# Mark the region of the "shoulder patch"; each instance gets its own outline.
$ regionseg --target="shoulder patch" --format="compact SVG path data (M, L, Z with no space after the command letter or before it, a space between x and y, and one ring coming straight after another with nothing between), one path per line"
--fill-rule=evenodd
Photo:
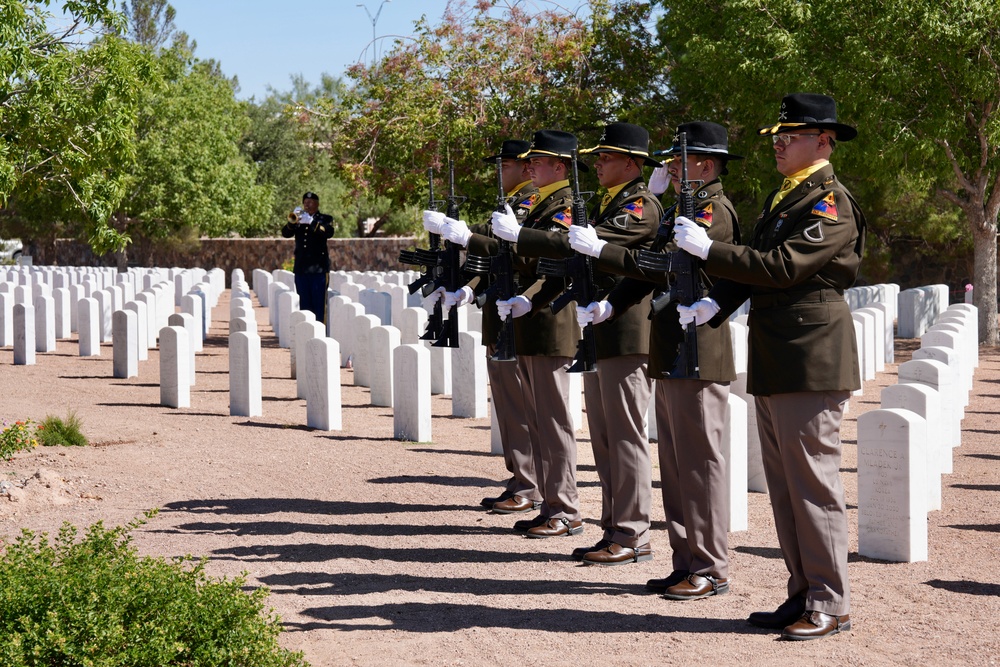
M636 218L641 219L643 215L643 202L641 198L637 200L629 203L624 206L623 209Z
M521 201L518 205L520 207L530 209L539 202L540 196L538 193L534 193L527 198Z
M822 221L818 221L803 231L803 237L810 242L818 243L824 241L824 236L822 228Z
M834 193L830 192L825 198L815 204L811 212L811 214L835 221L839 218Z
M697 211L695 215L695 222L702 224L707 227L712 226L713 216L713 203L709 202L702 208Z
M567 228L572 224L572 209L568 207L552 216L552 220L558 224Z

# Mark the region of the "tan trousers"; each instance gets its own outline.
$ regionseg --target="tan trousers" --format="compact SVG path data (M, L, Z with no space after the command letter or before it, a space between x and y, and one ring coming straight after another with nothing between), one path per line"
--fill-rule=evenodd
M550 518L580 519L576 474L577 454L575 435L569 408L569 377L565 371L573 360L569 357L519 356L517 362L521 376L526 418L535 464L535 469L542 500L541 515Z
M599 360L596 372L584 374L584 392L590 433L596 466L602 489L602 508L601 525L604 531L603 538L621 545L634 548L648 543L652 492L650 449L646 433L646 414L652 391L651 381L647 376L647 355L625 355Z
M728 535L730 507L726 465L721 446L728 406L729 384L697 380L675 379L657 379L656 384L656 412L661 479L661 488L670 544L673 551L673 569L720 578L728 578Z
M841 460L840 425L849 392L844 391L790 393L755 397L763 461L779 544L789 573L788 596L806 595L806 609L836 615L849 614L848 553L848 527L844 494L839 472Z
M525 422L525 409L518 364L514 361L497 362L487 358L487 367L492 397L492 406L498 423L506 468L512 475L507 483L506 491L516 494L533 501L540 501L541 497L538 491L534 460L528 428Z

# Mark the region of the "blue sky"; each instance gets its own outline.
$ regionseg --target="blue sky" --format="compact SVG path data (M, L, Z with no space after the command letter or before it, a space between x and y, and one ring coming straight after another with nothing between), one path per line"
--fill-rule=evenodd
M302 74L309 83L317 85L323 72L339 77L348 66L362 59L371 62L372 22L362 5L366 6L373 18L378 11L382 0L168 0L176 11L175 24L178 30L186 31L197 43L196 57L218 60L225 75L238 77L240 85L239 99L248 99L253 96L260 100L266 97L268 85L279 91L290 90L292 74ZM392 36L406 37L413 34L413 23L425 14L432 25L438 24L448 0L393 0L383 5L376 24L377 45L382 54L392 46Z

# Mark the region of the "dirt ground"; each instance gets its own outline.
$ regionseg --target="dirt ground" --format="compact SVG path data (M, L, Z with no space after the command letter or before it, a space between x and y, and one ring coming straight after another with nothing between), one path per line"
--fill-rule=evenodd
M60 341L55 352L38 355L35 366L14 366L11 348L0 349L0 415L10 420L77 413L93 446L82 448L40 448L0 464L0 479L12 490L0 498L0 538L14 536L23 528L55 532L62 522L121 524L156 506L163 511L135 533L142 554L208 556L211 574L233 576L245 571L250 584L270 587L270 602L285 624L282 645L303 651L313 665L506 665L651 664L989 665L1000 664L1000 569L1000 350L984 348L952 473L944 478L943 509L929 514L929 560L923 563L886 563L857 554L856 416L878 406L881 388L896 382L896 365L890 365L853 400L843 428L843 474L851 523L852 631L817 642L780 642L776 632L755 629L744 620L751 611L772 609L784 599L786 577L766 494L750 493L750 530L731 534L731 594L699 601L671 602L645 592L643 582L671 570L659 493L654 494L653 561L613 568L585 567L568 558L571 550L599 539L600 491L586 430L578 433L580 494L587 529L578 537L528 541L509 529L516 517L490 514L478 505L481 497L495 494L506 475L501 457L489 454L489 420L452 419L450 397L434 397L433 443L394 441L390 409L369 407L368 390L354 387L351 370L343 370L343 431L325 432L307 429L305 401L296 399L287 350L278 348L263 308L256 309L263 342L263 417L230 417L228 407L228 292L215 310L211 334L197 360L197 380L188 410L159 406L158 355L153 349L135 379L112 379L112 347L104 344L101 357L80 358L76 339ZM898 341L896 363L907 361L916 341Z

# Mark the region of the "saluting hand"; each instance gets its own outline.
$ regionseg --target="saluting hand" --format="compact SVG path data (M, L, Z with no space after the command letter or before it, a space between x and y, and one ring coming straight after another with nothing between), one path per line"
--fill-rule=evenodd
M509 204L505 204L505 212L494 211L492 214L492 229L495 236L503 240L511 242L516 242L521 228Z
M708 236L706 230L684 216L680 216L675 219L674 237L678 247L696 257L703 260L707 259L710 246L713 242Z
M569 229L569 243L572 249L582 254L595 258L599 257L604 246L607 245L607 241L600 239L594 227L589 225L571 225Z

